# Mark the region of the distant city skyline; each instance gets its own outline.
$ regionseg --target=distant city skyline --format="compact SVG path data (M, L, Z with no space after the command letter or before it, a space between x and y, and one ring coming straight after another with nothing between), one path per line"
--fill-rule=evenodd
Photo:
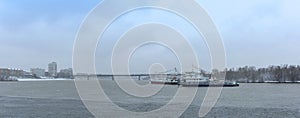
M7 69L18 70L22 70L26 72L31 72L32 74L32 71L38 71L38 73L42 73L49 72L49 70L54 72L50 72L53 73L54 73L55 70L56 75L59 71L69 69L72 69L72 67L67 67L63 68L65 67L58 68L59 66L60 65L56 62L52 61L53 62L47 62L49 63L44 65L46 65L45 69L44 67L30 67L28 70L23 68L14 66L15 67L0 67L0 69ZM43 70L45 72L40 72Z
M52 61L53 62L49 62L44 65L46 66L40 66L42 67L36 66L34 66L30 67L30 66L27 68L17 67L19 66L16 66L20 64L16 64L15 66L9 67L4 66L0 67L0 68L15 69L19 70L23 70L27 72L29 72L33 69L42 69L46 71L44 72L48 72L49 70L49 64L54 62ZM57 63L57 72L59 72L59 70L65 70L63 69L73 68L71 67L60 67L60 65L56 62L54 63Z
M251 1L243 0L238 1L234 0L223 1L211 0L207 1L197 0L200 5L209 13L218 28L223 39L227 57L227 64L228 68L235 67L247 66L266 67L270 65L280 65L284 64L295 65L300 65L300 32L300 20L299 7L300 1L290 0L263 0L265 1L255 0ZM0 0L0 13L1 17L0 22L0 56L1 54L0 68L13 68L22 69L28 71L32 68L42 68L47 70L49 62L57 62L58 66L58 70L66 68L72 68L72 56L73 46L77 32L82 22L86 16L101 0L86 1L78 0L45 0L41 1L31 0L22 1ZM179 28L185 28L189 31L191 28L185 27L185 23L168 13L162 13L156 10L149 10L145 9L123 16L112 25L108 31L114 31L112 34L108 32L105 37L100 43L96 53L97 68L99 72L106 73L110 72L110 63L108 63L110 48L105 46L112 45L116 41L110 39L114 33L120 32L122 28L118 27L129 28L135 24L145 20L150 21L159 21L164 22L169 21L170 24ZM161 59L168 69L172 69L176 64L172 65L176 60L169 61L173 56L168 49L158 46L149 46L143 48L135 54L133 60L140 60L143 56L147 57L150 54L155 54L160 56L154 58ZM202 39L191 33L191 41L198 50L200 64L203 68L208 69L210 68L209 54ZM146 64L140 67L133 68L132 71L147 71ZM138 61L138 64L149 63L152 61Z

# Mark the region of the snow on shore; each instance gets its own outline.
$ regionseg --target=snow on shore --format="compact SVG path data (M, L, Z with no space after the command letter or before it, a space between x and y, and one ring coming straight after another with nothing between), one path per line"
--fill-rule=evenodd
M69 80L74 80L72 79L58 78L52 79L38 79L26 78L22 79L24 78L20 79L17 79L17 81L56 81Z

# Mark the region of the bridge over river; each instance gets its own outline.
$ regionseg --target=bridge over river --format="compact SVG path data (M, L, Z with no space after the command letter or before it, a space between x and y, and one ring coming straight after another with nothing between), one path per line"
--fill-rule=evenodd
M123 77L126 78L136 79L141 80L150 79L150 77L155 77L172 76L175 74L129 74L131 75L125 74L78 74L80 75L75 75L73 76L77 79L102 79L100 78L110 79L114 80L114 79ZM175 75L179 76L182 74L177 74Z

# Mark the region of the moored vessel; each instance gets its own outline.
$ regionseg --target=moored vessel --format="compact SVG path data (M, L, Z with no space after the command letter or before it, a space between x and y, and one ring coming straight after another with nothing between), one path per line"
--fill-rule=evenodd
M151 75L151 79L150 80L151 84L161 84L176 85L180 85L184 87L236 87L240 84L234 81L230 81L213 78L210 74L204 74L200 72L193 72L195 71L190 72L186 72L183 74L177 74L177 71L175 67L175 74L155 74Z
M233 81L229 81L213 79L212 78L203 76L201 73L193 72L188 72L184 74L183 74L180 80L180 83L178 83L184 87L236 87L240 85L237 82Z
M174 85L178 85L179 83L179 77L178 79L177 75L167 75L165 76L155 77L151 77L150 82L151 80L151 84L161 84Z

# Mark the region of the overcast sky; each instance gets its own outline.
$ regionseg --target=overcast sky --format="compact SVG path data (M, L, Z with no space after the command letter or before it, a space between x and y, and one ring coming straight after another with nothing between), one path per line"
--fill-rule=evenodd
M214 21L220 32L226 49L227 61L228 67L237 67L246 65L253 66L262 66L286 64L300 64L300 1L296 0L202 0L198 0L199 4L207 11ZM60 68L67 68L72 67L72 54L73 46L77 32L82 22L86 16L101 0L0 0L0 67L15 68L20 68L26 70L37 67L43 68L47 68L48 63L54 61L58 63ZM164 13L160 16L157 10L142 10L124 16L119 19L125 23L140 22L152 18L156 19L152 21L167 22L162 20L166 17L175 18L172 14ZM162 62L167 64L167 61L174 57L169 50L161 46L149 45L142 48L136 54L132 60L140 60L146 54L155 55L155 54L163 56L153 56L157 59L160 58ZM102 51L98 51L97 61L97 67L103 72L109 72L105 70L110 65L105 62L109 55L109 50L105 54L106 46L97 48ZM199 57L204 68L209 68L210 63L207 54L205 45L202 41L203 44L195 44L198 50ZM109 31L119 30L115 27L122 25L116 21L110 30L108 30L107 37L109 37ZM139 14L141 16L152 16L134 21L138 18L133 18L131 14ZM115 41L105 38L102 43L112 45ZM178 28L183 28L185 22L179 23L180 19L171 22L179 24ZM152 52L153 50L166 50L159 53ZM132 61L129 63L143 63L143 61ZM192 36L191 41L197 40L197 36ZM169 63L168 69L173 65L174 60Z

